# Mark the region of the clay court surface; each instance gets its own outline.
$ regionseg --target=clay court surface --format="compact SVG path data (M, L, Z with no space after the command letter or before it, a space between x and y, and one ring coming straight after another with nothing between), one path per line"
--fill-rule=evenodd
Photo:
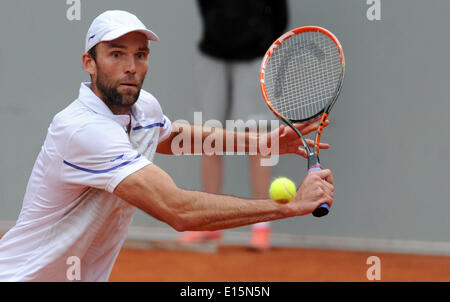
M366 273L370 266L366 263L368 256L378 256L381 262L381 281L388 282L450 282L450 257L444 256L435 256L392 254L373 252L360 252L338 251L286 248L273 248L269 251L262 253L254 252L243 246L221 245L216 252L205 252L174 250L142 249L123 249L120 253L109 280L115 282L123 281L148 282L287 282L363 282L368 281Z

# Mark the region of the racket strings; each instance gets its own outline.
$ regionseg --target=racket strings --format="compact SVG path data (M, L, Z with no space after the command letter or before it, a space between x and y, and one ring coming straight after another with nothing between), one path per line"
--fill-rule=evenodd
M318 106L321 98L323 98L327 93L326 87L322 87L325 82L326 84L325 73L329 70L323 68L327 63L321 65L315 64L317 60L312 60L314 57L323 61L325 54L319 47L316 39L315 43L309 43L303 39L301 46L300 61L304 61L306 69L302 69L303 73L293 72L297 70L296 62L298 65L298 60L292 60L292 58L297 59L291 56L290 65L286 75L287 83L298 82L299 84L302 78L305 85L297 87L290 85L292 89L287 89L288 95L291 95L297 91L294 90L300 90L301 93L306 96L311 95L316 91L320 93L317 97L317 101L311 100L309 108L306 100L301 100L300 109L304 109L308 110L302 114L311 115L311 110L315 111L319 110ZM305 77L305 74L310 74L315 70L317 71L318 79L315 83L311 77ZM283 71L277 73L283 77ZM293 105L291 101L291 104L287 103L289 109L289 105ZM295 46L300 46L297 42ZM288 51L292 53L294 51ZM287 111L292 111L292 109Z
M295 36L283 42L279 47L274 50L266 67L265 74L265 79L266 91L274 109L284 116L292 120L304 120L316 115L331 101L337 90L341 72L341 66L339 50L331 38L319 32L307 32Z
M303 48L303 53L301 53L300 62L303 58L305 68L302 73L294 72L297 68L295 64L292 63L299 63L295 60L292 60L286 76L286 82L289 83L296 82L301 83L302 78L304 85L296 87L295 85L286 85L292 89L286 90L288 96L298 92L302 95L306 96L310 96L317 91L320 93L316 95L316 98L310 98L309 107L308 104L308 99L300 99L299 109L304 111L300 114L307 115L314 114L310 111L318 111L320 106L319 102L326 96L327 92L326 87L323 87L326 79L325 72L327 71L323 66L317 64L312 58L316 57L323 60L323 56L317 56L318 51L311 50L312 47L318 48L317 44L309 44ZM291 108L295 100L291 97L286 99L292 101L286 103L287 110L290 111L295 110L295 108ZM315 82L311 77L304 76L313 73L315 69L318 77ZM314 57L304 52L305 49L313 53ZM280 76L284 76L281 72Z

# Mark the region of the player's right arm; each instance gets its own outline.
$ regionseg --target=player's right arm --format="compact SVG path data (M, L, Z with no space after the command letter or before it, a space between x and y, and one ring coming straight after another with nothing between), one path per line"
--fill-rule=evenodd
M168 174L154 164L150 164L126 177L117 185L113 193L122 199L135 206L152 216L168 224L179 231L196 230L213 230L230 228L253 224L259 222L309 214L322 203L332 204L334 195L333 178L330 170L324 170L312 173L306 176L299 188L295 199L287 205L280 205L268 199L247 199L224 195L219 195L181 189L174 182Z
M60 152L62 159L61 169L58 174L62 182L81 187L92 187L110 192L154 217L170 225L177 230L208 230L223 229L235 227L288 217L310 214L320 203L332 203L333 197L333 186L325 181L332 183L331 171L325 170L309 174L300 187L296 199L287 205L282 206L268 199L254 200L187 190L183 190L176 185L169 175L132 148L127 135L119 125L106 119L96 119L95 122L88 122L78 127L68 135L56 128L51 130L60 135L65 140Z

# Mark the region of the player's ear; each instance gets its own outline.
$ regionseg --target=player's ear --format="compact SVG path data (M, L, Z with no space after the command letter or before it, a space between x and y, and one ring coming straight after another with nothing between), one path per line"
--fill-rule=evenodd
M92 75L96 73L96 62L94 58L89 54L87 53L83 53L82 58L83 69L92 76Z

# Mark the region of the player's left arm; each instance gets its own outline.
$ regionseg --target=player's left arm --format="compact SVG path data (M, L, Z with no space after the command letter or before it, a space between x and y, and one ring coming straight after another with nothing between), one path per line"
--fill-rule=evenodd
M166 139L159 143L156 151L163 154L178 155L182 150L182 154L202 154L210 152L209 147L213 150L224 153L229 152L235 153L238 152L243 152L247 153L250 151L250 147L257 144L259 137L257 133L240 131L231 131L218 127L201 126L189 124L173 123L171 133Z
M226 153L234 153L241 152L245 153L254 152L261 155L261 146L272 153L263 155L288 154L298 154L304 157L307 157L305 150L301 148L302 144L293 130L283 125L271 132L263 133L244 131L235 131L227 130L222 128L187 124L174 123L172 126L172 132L166 139L159 143L156 151L159 153L172 155L177 154L202 154L212 151ZM317 122L308 122L306 123L299 123L295 126L305 135L317 129L319 125ZM328 149L329 145L325 143L320 143L319 147L322 149ZM307 140L308 144L313 146L312 140ZM325 126L330 123L326 121ZM206 150L207 147L212 150ZM278 146L273 145L278 143Z

